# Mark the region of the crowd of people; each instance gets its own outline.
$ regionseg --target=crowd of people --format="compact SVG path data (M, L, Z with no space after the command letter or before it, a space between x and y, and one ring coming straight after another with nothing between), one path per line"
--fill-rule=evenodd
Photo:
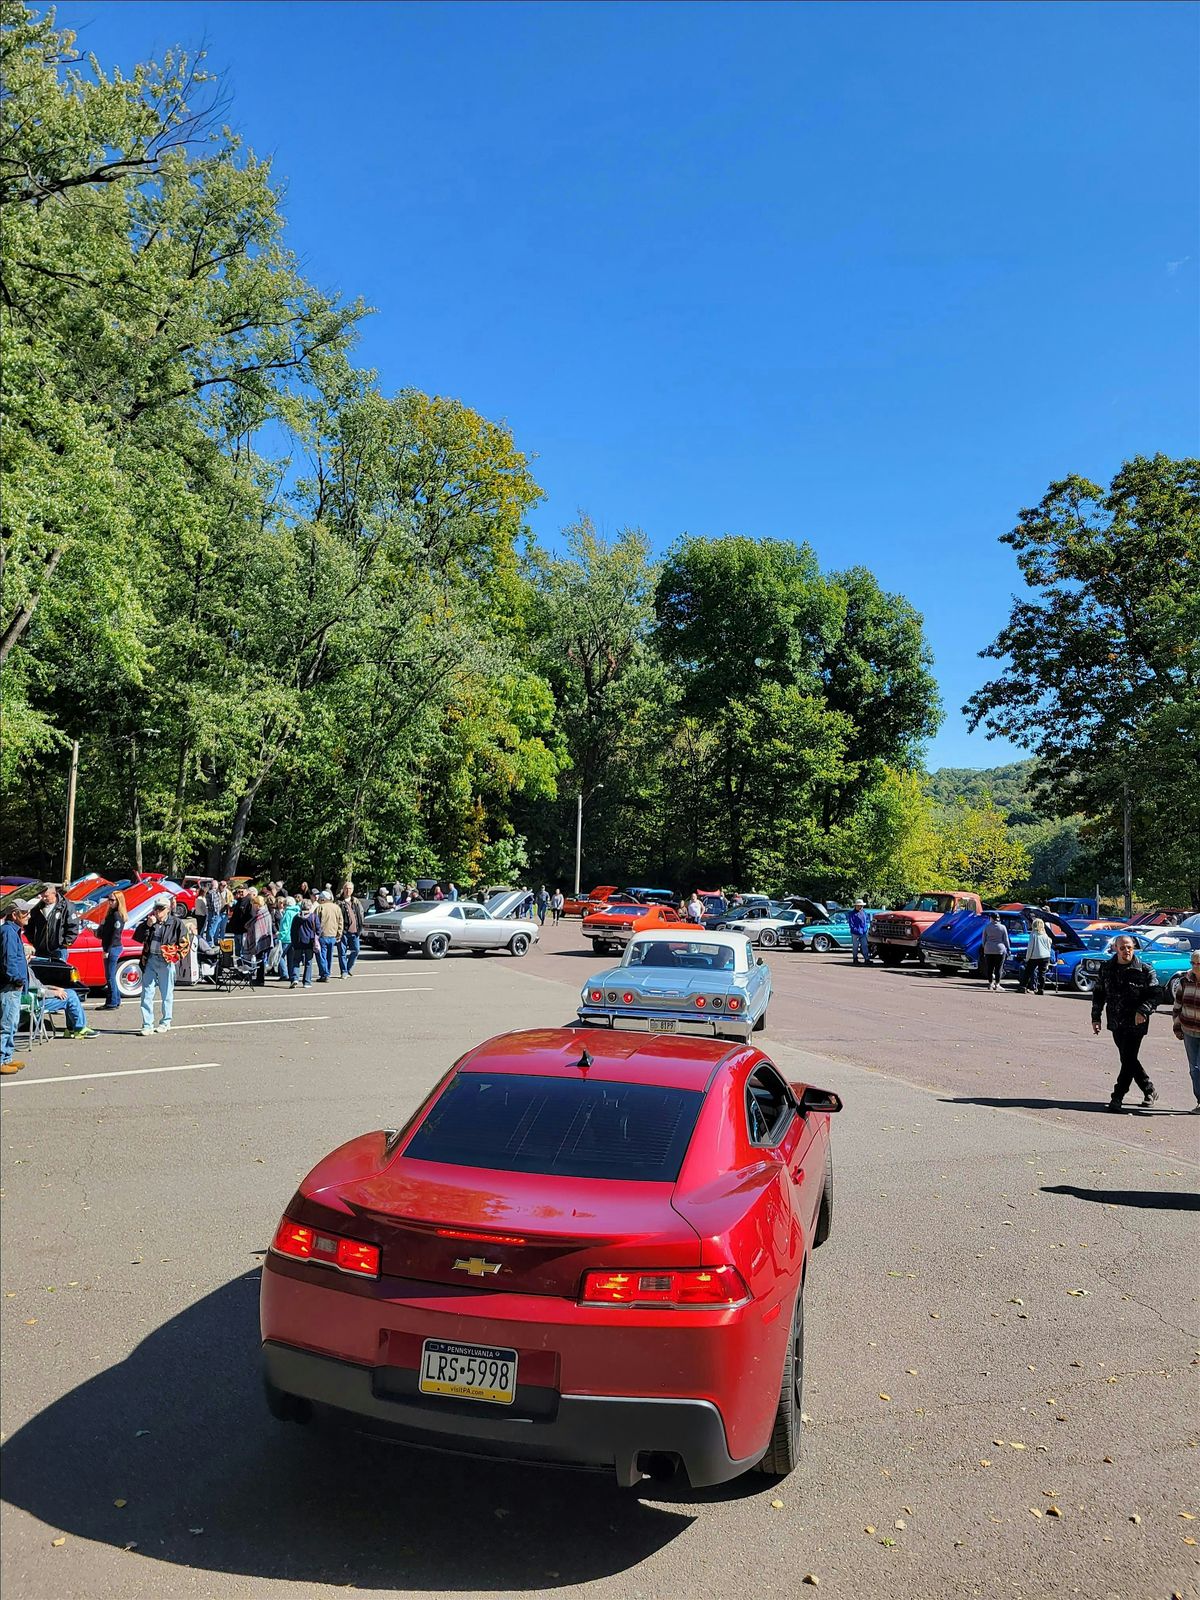
M317 889L304 880L293 895L277 880L260 887L214 881L195 893L195 905L163 892L132 934L140 946L142 1036L171 1030L175 986L215 980L223 964L236 964L245 979L261 987L271 978L294 989L355 976L368 909L349 880L335 894L331 883ZM82 926L78 907L53 886L34 898L13 897L0 924L0 1075L18 1073L26 1063L15 1059L15 1039L24 1006L44 1017L63 1015L69 1040L95 1038L76 989L44 983L31 963L35 955L65 963ZM1138 1057L1153 1013L1163 997L1154 970L1139 958L1134 940L1119 935L1092 992L1091 1020L1096 1035L1107 1025L1119 1055L1119 1070L1107 1109L1121 1112L1125 1095L1136 1083L1148 1108L1159 1096ZM1185 1050L1198 1115L1200 1111L1200 950L1194 950L1172 1005L1172 1028ZM101 1010L115 1010L123 1003L117 978L128 916L125 894L115 889L106 901L97 932L105 954L106 997ZM379 886L371 900L375 912L459 897L457 884L426 881ZM1042 993L1053 946L1044 922L1034 917L1018 991ZM993 914L984 933L982 952L988 989L998 990L1011 942L1002 920ZM557 923L564 914L565 895L544 885L524 893L515 914ZM854 960L871 961L866 939L868 916L857 899L849 918ZM697 922L714 908L695 892L678 906L688 921Z

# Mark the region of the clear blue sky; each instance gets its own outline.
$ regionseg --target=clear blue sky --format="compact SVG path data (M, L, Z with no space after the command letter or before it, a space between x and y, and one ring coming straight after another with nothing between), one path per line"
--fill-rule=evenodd
M1135 452L1196 453L1198 432L1197 11L1192 4L502 4L72 3L58 14L105 63L131 64L173 43L204 44L235 95L230 117L287 184L291 241L313 281L374 305L359 352L387 390L409 386L456 397L511 426L548 495L532 521L546 541L582 507L607 531L639 524L661 550L682 532L807 538L827 568L862 562L924 612L948 715L930 764L989 765L1020 753L968 733L958 708L986 671L975 652L1003 625L1019 574L998 537L1053 479L1075 471L1102 481Z

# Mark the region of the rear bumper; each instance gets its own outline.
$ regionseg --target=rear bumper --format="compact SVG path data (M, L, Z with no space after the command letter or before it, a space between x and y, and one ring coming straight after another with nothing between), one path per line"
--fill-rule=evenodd
M725 1013L708 1014L701 1016L691 1015L673 1018L660 1014L639 1013L623 1009L618 1012L581 1004L577 1011L580 1020L591 1024L632 1031L649 1032L651 1020L660 1021L673 1020L676 1025L672 1032L677 1035L730 1038L748 1041L753 1031L753 1019L746 1017L732 1018Z
M742 1460L731 1458L721 1414L713 1403L702 1399L552 1395L552 1414L528 1419L497 1414L499 1407L450 1408L435 1399L389 1393L387 1369L367 1367L270 1340L262 1345L264 1377L277 1389L360 1420L415 1447L551 1465L613 1470L622 1486L632 1486L642 1478L644 1458L653 1454L677 1457L695 1487L725 1482L754 1466L757 1456Z

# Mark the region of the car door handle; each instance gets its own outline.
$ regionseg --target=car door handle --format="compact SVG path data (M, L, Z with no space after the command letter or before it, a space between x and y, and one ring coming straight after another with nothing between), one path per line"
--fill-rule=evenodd
M799 1184L803 1181L804 1175L804 1168L803 1163L798 1163L790 1169L790 1175L793 1181Z

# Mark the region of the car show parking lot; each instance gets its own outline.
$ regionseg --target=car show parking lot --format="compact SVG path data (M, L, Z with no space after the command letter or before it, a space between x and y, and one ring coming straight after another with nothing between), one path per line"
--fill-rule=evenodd
M3 1166L3 1584L21 1597L316 1596L335 1586L386 1594L507 1594L585 1586L602 1597L796 1593L810 1574L829 1593L851 1596L1198 1596L1196 1219L1197 1131L1181 1051L1158 1018L1144 1058L1163 1098L1151 1114L1100 1115L1116 1065L1108 1039L1092 1039L1082 996L998 994L912 966L864 972L844 957L770 951L774 993L762 1046L785 1075L836 1090L846 1104L833 1129L838 1181L833 1237L813 1257L806 1290L807 1349L802 1464L781 1484L755 1474L703 1492L676 1481L619 1490L611 1477L424 1454L365 1436L277 1425L265 1412L258 1373L258 1275L281 1211L306 1171L332 1146L369 1129L398 1126L455 1058L490 1034L572 1020L585 978L609 965L565 922L519 960L399 961L365 953L353 978L294 993L281 983L229 996L178 990L172 1033L140 1039L136 1006L105 1017L99 1039L37 1046L26 1071L0 1089Z

